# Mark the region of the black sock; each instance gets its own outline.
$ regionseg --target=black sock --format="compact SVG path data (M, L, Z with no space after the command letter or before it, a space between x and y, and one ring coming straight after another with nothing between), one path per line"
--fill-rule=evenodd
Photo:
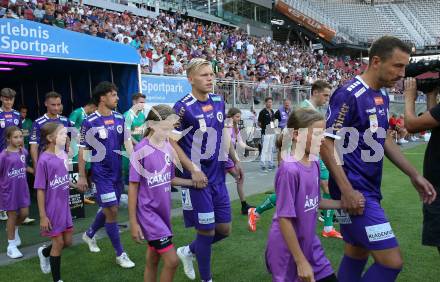
M50 256L50 261L51 271L53 279L54 282L58 282L61 278L60 276L60 272L61 256Z
M50 245L48 246L42 250L42 254L46 257L49 257L50 256L50 252L52 247L52 245Z
M241 201L241 204L242 208L248 207L247 206L247 202L245 201Z

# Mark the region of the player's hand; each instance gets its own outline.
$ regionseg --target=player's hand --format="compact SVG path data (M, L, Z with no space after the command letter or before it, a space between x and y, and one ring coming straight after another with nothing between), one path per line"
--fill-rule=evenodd
M365 204L365 199L363 195L359 191L352 189L352 190L348 192L341 195L341 205L343 209L347 211L350 215L362 215L364 210Z
M85 176L82 176L80 175L79 179L76 185L77 186L77 190L81 191L79 192L84 192L88 189L88 185L87 180Z
M415 101L417 97L417 85L416 80L417 79L408 77L404 81L404 94L405 98Z
M144 240L144 237L141 229L138 223L130 223L130 228L131 236L134 241L138 243L142 243L142 240Z
M52 228L50 221L47 216L46 217L42 217L40 220L40 230L42 231L46 231L46 232L51 230Z
M426 204L430 204L435 200L437 195L436 191L431 183L425 178L419 174L418 174L410 179L413 185L419 194L421 200Z
M308 282L315 282L313 269L312 268L308 261L304 259L297 264L297 270L298 276L301 281Z
M236 175L236 179L237 183L242 183L244 179L244 173L240 162L236 162L238 163L235 163L235 168L237 173Z
M194 171L191 173L191 177L193 182L195 186L195 188L202 188L206 187L208 183L208 179L205 174L201 171Z

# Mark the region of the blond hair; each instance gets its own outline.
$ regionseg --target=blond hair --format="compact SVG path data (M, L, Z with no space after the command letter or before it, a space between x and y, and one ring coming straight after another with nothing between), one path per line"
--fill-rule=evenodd
M188 77L194 72L197 72L201 67L208 66L212 67L211 63L205 59L201 58L193 58L189 63L186 68L186 72Z

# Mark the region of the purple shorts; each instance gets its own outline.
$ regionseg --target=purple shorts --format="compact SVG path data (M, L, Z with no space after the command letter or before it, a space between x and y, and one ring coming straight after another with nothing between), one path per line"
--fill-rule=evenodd
M231 223L231 210L229 194L225 183L220 184L210 185L202 189L188 188L182 188L182 204L185 226L186 227L194 227L198 230L211 230L215 228L215 224L220 223Z
M119 205L119 202L124 186L122 182L115 182L117 183L110 181L103 182L99 181L101 182L94 182L94 185L96 185L96 189L97 193L96 198L99 206L103 208L106 207L116 206Z
M370 198L366 198L366 202L364 212L362 216L352 216L345 212L337 209L335 212L337 218L340 223L340 228L344 241L352 245L369 250L382 250L394 248L398 246L398 242L383 209L382 208L378 200Z
M15 187L15 189L0 189L0 210L9 211L16 211L22 208L30 207L30 197L29 190L27 186L22 186L20 187Z
M228 159L226 163L225 161L225 170L226 172L234 168L235 166L234 162L230 159Z

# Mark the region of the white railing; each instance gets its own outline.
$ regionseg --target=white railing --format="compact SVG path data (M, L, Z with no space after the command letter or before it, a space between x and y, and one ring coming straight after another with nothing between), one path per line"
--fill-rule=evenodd
M295 84L276 84L237 80L217 79L214 88L214 93L221 95L229 106L241 108L249 108L251 105L258 109L264 107L264 101L267 97L271 97L273 100L274 107L282 104L283 100L287 99L291 100L294 105L310 97L311 86L303 86Z

